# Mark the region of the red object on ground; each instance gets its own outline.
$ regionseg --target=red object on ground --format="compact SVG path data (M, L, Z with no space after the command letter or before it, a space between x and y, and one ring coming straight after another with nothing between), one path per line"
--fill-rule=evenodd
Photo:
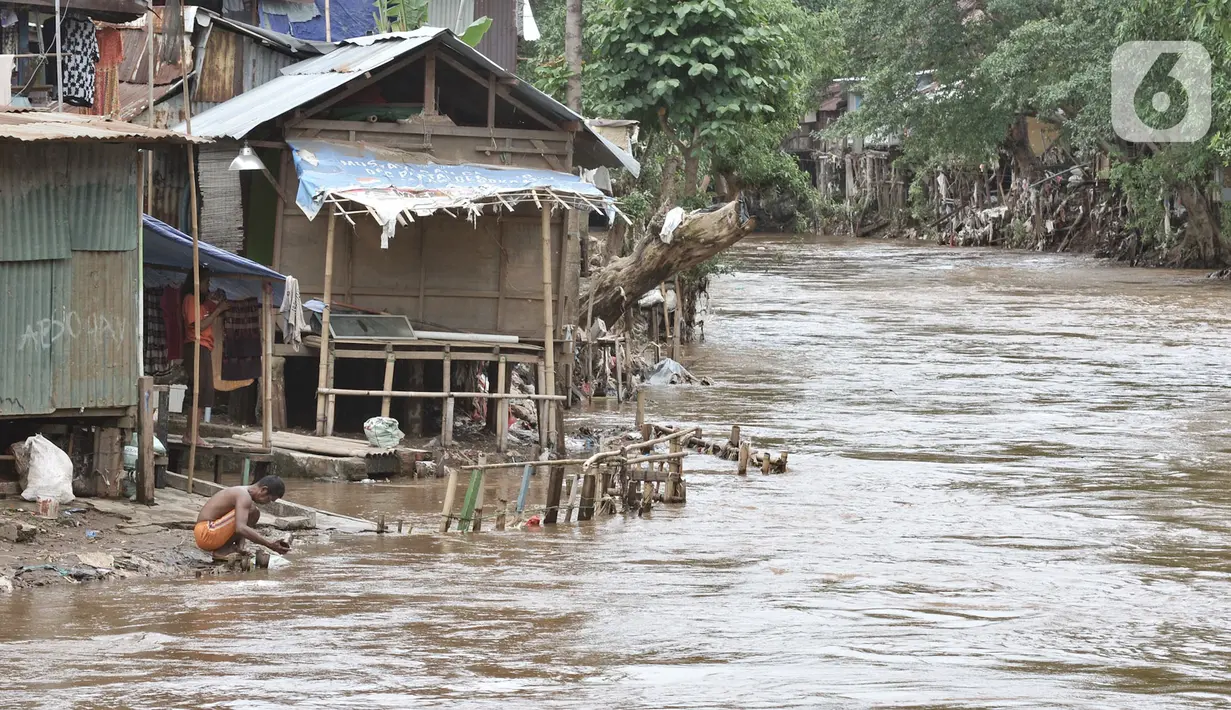
M530 518L526 521L526 527L536 527L541 524L541 520L539 516L535 515Z

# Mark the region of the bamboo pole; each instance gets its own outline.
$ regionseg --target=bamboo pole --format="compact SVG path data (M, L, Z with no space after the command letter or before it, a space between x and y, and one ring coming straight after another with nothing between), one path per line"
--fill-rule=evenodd
M439 530L442 533L447 532L452 518L452 512L456 495L456 490L458 479L458 472L456 468L449 471L448 480L445 496L442 509L442 518ZM443 456L440 465L447 469Z
M336 220L335 216L336 206L331 203L327 217L327 229L324 273L322 327L318 376L318 387L316 421L316 432L318 436L325 434L326 420L326 395L321 391L332 385L328 378L329 359L330 323L333 264Z
M586 380L588 384L588 399L592 401L595 381L593 366L593 318L594 296L592 289L588 301L587 314L586 349L587 353L586 368Z
M738 461L737 468L737 473L742 476L747 474L748 467L751 456L751 446L749 442L745 441L739 445Z
M186 150L190 198L190 227L192 242L192 256L195 336L193 340L193 396L191 417L187 491L193 492L197 446L199 435L200 415L199 404L201 337L200 253L199 248L199 210L194 146L188 142ZM186 135L192 136L191 119L191 94L188 82L187 61L188 51L181 51L181 65L183 100Z
M615 360L617 391L617 404L622 405L624 397L624 391L622 371L620 340L617 336L614 343L613 349Z
M273 312L273 290L271 282L265 282L263 286L262 331L263 346L262 351L262 392L263 396L262 417L262 447L268 450L272 447L272 365L274 317Z
M637 406L635 422L637 429L641 430L645 423L645 394L644 389L639 389L637 393Z
M442 378L444 399L442 409L441 438L441 445L447 447L453 444L453 420L455 401L451 394L451 356L447 351L442 360Z
M485 467L487 458L485 454L480 453L477 460L478 470L478 488L475 506L472 531L477 532L481 531L484 502Z
M550 206L545 202L541 210L542 268L544 307L544 324L545 381L540 394L554 395L555 385L554 323L552 299L551 240L551 217ZM548 440L551 440L555 425L552 405L549 400L545 407L547 418Z
M675 275L675 289L676 305L674 315L674 326L672 336L672 358L678 362L680 359L681 337L681 333L683 302L683 296L679 274Z
M508 399L502 396L497 400L496 411L496 433L497 439L496 446L497 452L503 453L507 451L508 439ZM496 394L504 395L508 387L507 382L507 373L508 367L507 356L501 355L497 364L497 387Z
M324 0L324 17L325 39L326 42L332 42L331 35L331 13L330 0Z

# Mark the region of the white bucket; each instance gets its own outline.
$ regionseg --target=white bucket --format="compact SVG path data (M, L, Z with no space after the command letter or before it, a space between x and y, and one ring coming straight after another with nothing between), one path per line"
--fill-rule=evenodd
M169 410L173 413L182 413L184 410L184 404L187 389L186 385L178 384L170 386L169 397Z

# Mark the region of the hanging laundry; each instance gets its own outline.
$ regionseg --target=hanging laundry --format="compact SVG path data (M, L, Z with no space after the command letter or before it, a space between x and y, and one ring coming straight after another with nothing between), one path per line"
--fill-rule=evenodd
M167 342L168 360L173 363L183 359L183 346L185 335L181 305L181 291L178 287L168 286L163 289L161 300L161 306L163 313L163 320L166 332Z
M223 328L225 335L222 351L221 375L223 379L235 381L251 379L259 377L261 372L261 356L260 305L256 297L244 300L231 302L231 308L224 314Z
M95 26L91 20L83 15L69 14L62 20L61 29L62 57L61 57L63 80L63 100L66 104L83 107L90 107L94 104L95 90L95 67L100 58Z
M162 306L163 289L157 288L145 289L144 298L145 313L144 334L144 352L145 374L156 376L168 374L172 369L168 355L167 331Z
M119 68L124 58L123 39L120 29L113 27L105 27L98 30L97 35L99 57L95 71L95 85L96 95L91 114L105 116L118 113L120 107L119 88Z
M215 329L215 347L210 351L214 388L216 392L231 392L252 385L256 378L236 380L227 378L223 371L226 366L224 356L227 346L226 328Z
M292 345L294 352L299 352L302 345L302 334L308 330L308 325L303 313L303 306L298 281L294 276L287 276L285 281L284 298L279 310L282 320L283 342Z

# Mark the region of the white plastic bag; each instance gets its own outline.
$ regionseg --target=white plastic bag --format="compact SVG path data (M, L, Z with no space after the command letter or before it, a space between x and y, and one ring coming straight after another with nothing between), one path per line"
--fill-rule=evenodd
M374 417L364 422L364 433L370 445L378 448L387 449L396 447L402 440L405 435L399 428L397 420L385 417Z
M24 500L35 501L41 498L51 498L62 504L72 501L74 497L72 489L73 465L70 456L39 434L26 439L25 445L29 463L27 486L22 494Z

